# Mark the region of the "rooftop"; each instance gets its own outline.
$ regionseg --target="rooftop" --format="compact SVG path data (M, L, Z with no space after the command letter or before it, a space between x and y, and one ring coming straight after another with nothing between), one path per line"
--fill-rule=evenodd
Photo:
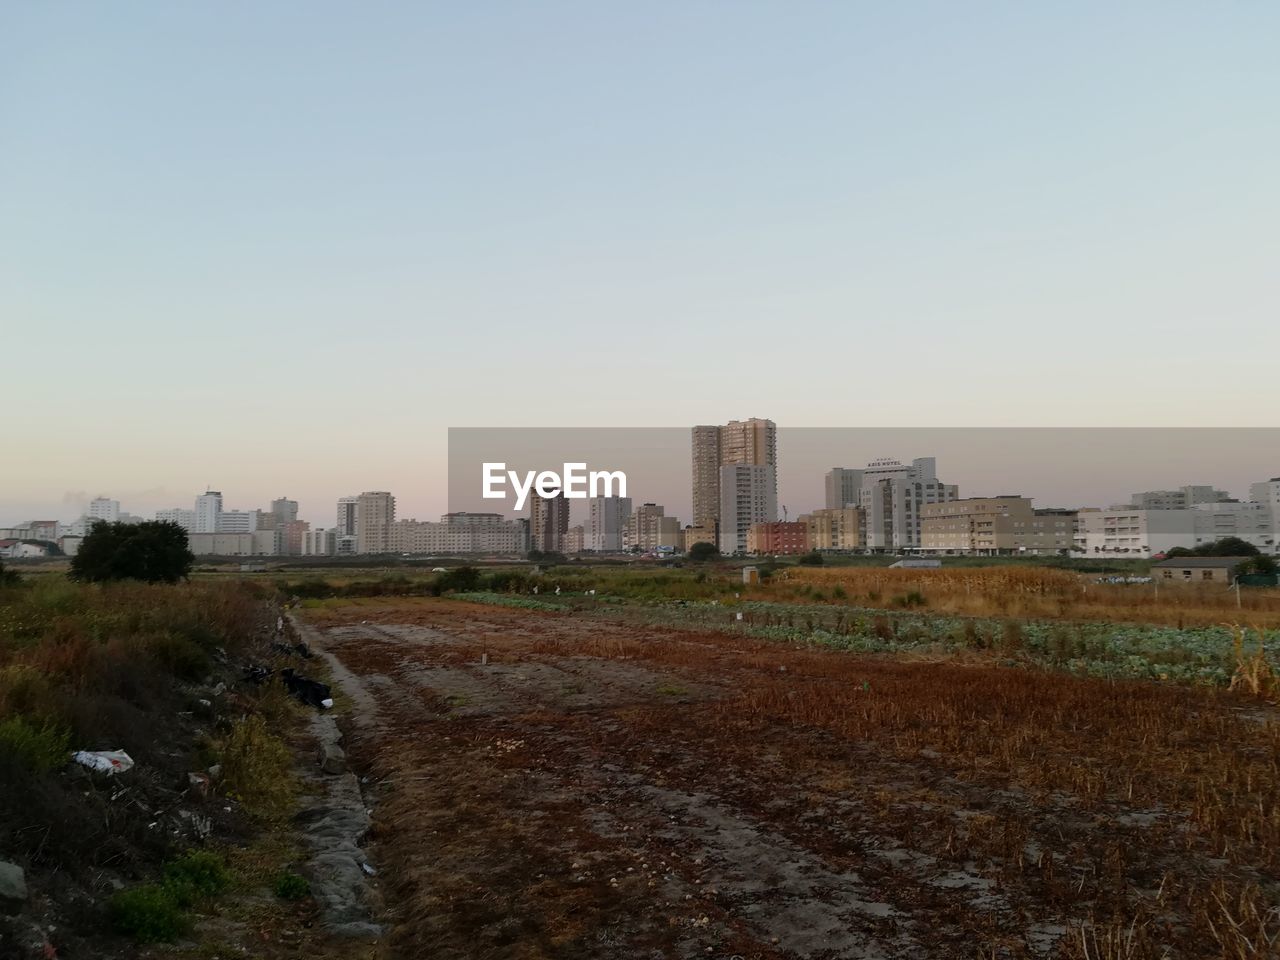
M1211 557L1192 556L1194 557L1179 557L1168 559L1152 564L1153 567L1188 568L1212 568L1235 567L1251 559L1250 557L1241 556Z

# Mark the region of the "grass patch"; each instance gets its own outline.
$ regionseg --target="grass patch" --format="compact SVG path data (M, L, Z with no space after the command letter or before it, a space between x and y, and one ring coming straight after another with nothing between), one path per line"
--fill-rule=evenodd
M224 891L229 883L229 875L222 858L209 851L192 851L166 865L164 876L164 885L171 893L179 906L188 907L202 899L214 896Z
M310 895L310 884L306 879L293 872L285 871L278 875L273 887L273 891L278 898L288 901L296 901L304 899Z
M263 717L254 715L237 722L224 743L221 755L224 781L229 795L239 800L251 815L264 819L273 819L284 816L292 806L295 792L289 751L281 740L270 733Z
M67 762L71 740L69 731L64 728L46 724L32 724L22 717L14 716L0 722L0 758L5 758L25 770L41 774L57 769Z
M113 930L130 937L139 943L171 942L191 929L190 919L171 891L162 884L146 884L115 893L108 904Z

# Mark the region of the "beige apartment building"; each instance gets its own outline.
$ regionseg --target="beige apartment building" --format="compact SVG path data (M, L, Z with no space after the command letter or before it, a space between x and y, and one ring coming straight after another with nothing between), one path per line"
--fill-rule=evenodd
M733 421L721 426L696 426L692 428L692 520L695 525L722 518L721 468L727 465L743 464L774 467L773 494L776 501L777 425L769 419L751 418L743 421Z
M585 548L585 529L584 525L578 524L569 527L565 533L563 541L563 548L562 552L566 554L577 554L582 552Z
M534 491L530 496L530 548L542 552L563 552L565 536L569 528L569 501L561 494L550 497L542 497Z
M389 552L392 548L391 539L391 527L395 520L395 498L391 493L384 491L371 491L361 493L356 499L356 531L357 553L374 554Z
M855 507L819 509L799 517L797 521L806 524L809 548L821 551L849 551L862 549L865 543L861 509Z
M681 533L680 542L680 549L687 553L695 545L699 543L708 543L718 548L718 528L716 522L711 519L703 523L686 526Z
M636 548L642 551L650 551L662 548L679 549L681 533L678 518L665 516L665 507L659 504L645 503L635 509L627 520L624 528L623 541L624 548L629 550Z
M692 486L692 519L694 524L715 523L719 514L719 470L721 463L720 426L694 426L692 430L692 459L691 464Z
M924 505L921 509L921 552L938 554L1005 555L1021 554L1052 555L1070 552L1075 532L1075 512L1063 510L1033 510L1030 499L1018 496L1002 496L989 498L972 498Z

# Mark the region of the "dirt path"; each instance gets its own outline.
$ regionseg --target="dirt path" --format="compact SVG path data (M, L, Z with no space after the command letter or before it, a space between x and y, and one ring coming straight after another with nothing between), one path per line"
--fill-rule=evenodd
M352 702L348 756L367 779L373 810L373 850L392 915L392 952L402 957L905 957L1044 956L1070 949L1081 921L1140 915L1147 898L1158 907L1170 870L1267 886L1256 852L1223 857L1188 831L1185 812L1151 803L1130 784L1127 802L1088 785L1089 758L1076 746L1024 768L1002 743L1014 734L975 714L968 735L989 753L944 758L927 723L906 717L880 693L899 682L965 694L980 679L1024 672L919 664L913 668L711 634L693 634L447 601L406 601L313 614L304 638L331 659L335 676ZM871 736L851 735L846 730L858 710L884 718ZM1207 707L1156 698L1153 707L1181 719ZM1104 737L1098 756L1121 772ZM1071 770L1079 760L1086 770L1076 790ZM1049 696L1031 690L1029 711ZM1109 711L1136 709L1108 699Z

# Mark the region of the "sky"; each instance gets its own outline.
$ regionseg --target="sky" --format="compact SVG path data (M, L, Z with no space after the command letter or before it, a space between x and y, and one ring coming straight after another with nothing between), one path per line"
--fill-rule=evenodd
M241 509L291 495L306 518L328 526L335 497L368 489L394 490L404 515L430 516L445 509L449 426L678 426L765 415L786 426L1276 426L1280 234L1280 6L1267 2L992 3L276 3L8 4L0 8L0 356L6 413L0 419L0 523L77 515L89 496L111 495L136 512L185 504L210 485Z

